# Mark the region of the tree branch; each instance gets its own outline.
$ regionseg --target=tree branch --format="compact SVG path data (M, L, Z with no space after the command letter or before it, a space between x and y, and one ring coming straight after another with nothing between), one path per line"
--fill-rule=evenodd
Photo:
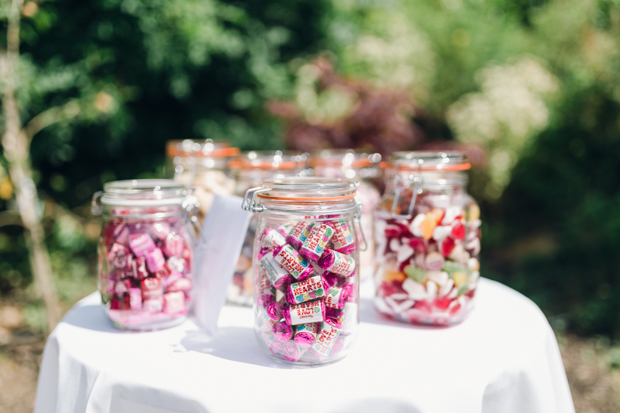
M81 110L79 102L76 100L72 100L60 106L50 108L38 114L29 121L23 129L23 133L24 133L29 145L34 136L43 129L53 124L74 118L80 114Z

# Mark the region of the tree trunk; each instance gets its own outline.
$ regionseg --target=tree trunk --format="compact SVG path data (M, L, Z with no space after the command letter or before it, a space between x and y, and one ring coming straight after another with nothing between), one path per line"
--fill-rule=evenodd
M5 119L5 132L2 138L4 153L8 163L11 180L15 188L15 193L19 211L25 231L25 237L29 252L31 268L38 290L44 302L46 309L47 331L51 331L59 320L60 314L59 304L53 283L49 255L44 242L45 236L38 207L39 201L35 185L32 179L32 171L29 159L29 139L23 131L15 94L17 79L19 59L19 25L21 8L23 0L13 0L8 20L7 39L7 50L0 60L0 70L2 77L3 89L2 108Z

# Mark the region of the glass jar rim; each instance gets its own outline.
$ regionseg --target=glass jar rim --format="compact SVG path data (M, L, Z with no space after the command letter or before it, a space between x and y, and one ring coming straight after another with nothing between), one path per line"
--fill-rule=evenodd
M232 169L256 169L271 170L294 169L304 169L307 159L307 154L293 151L278 151L253 151L245 152L237 156L228 162L228 167Z
M213 141L212 139L198 140L187 139L183 140L172 140L167 142L166 147L166 156L171 157L181 156L184 157L231 157L239 154L239 148L235 147L231 147L229 143L225 141Z
M394 152L391 156L388 162L382 162L380 167L388 169L427 171L465 171L471 169L471 165L465 153L461 151L446 151L424 150L418 151L404 151Z
M261 198L276 200L288 200L298 202L310 202L339 201L349 199L354 199L356 193L357 187L355 183L344 179L336 178L302 177L282 177L263 180L262 191L256 195Z
M122 180L109 182L105 184L100 200L101 204L105 205L122 206L151 206L180 205L192 194L193 190L175 181L166 179L137 179L133 180Z
M382 158L379 153L375 153L357 152L352 149L325 149L312 153L309 162L310 166L317 167L325 166L342 167L349 167L358 168L367 167L379 164Z

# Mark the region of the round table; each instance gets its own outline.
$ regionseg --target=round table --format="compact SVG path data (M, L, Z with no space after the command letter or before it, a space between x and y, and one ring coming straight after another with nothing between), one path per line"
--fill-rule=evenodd
M482 279L478 287L476 308L463 323L447 328L417 327L382 318L372 307L372 282L362 283L360 314L361 322L358 339L349 355L340 362L316 368L297 368L274 361L259 348L253 332L253 312L248 308L225 306L220 315L218 332L212 337L206 336L191 319L179 326L164 331L141 333L113 329L102 310L97 292L85 298L69 312L48 338L41 367L34 413L65 412L161 413L166 412L352 412L470 413L479 412L571 413L574 408L556 340L547 320L535 304L520 294L497 282Z

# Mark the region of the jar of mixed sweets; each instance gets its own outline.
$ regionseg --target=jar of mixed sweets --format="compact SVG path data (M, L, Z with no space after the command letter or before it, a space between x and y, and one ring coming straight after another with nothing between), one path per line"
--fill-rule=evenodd
M265 179L299 175L305 173L307 156L303 153L275 151L251 151L239 155L231 160L228 165L236 186L235 195L243 197L247 190L254 187L260 186ZM253 294L252 290L253 282L252 259L254 240L259 217L255 214L250 221L244 242L235 270L232 283L227 291L227 299L229 303L251 306L253 301Z
M261 187L248 190L242 208L259 214L259 218L254 247L254 295L255 331L260 345L277 360L299 365L315 365L328 363L344 358L356 338L359 320L359 245L355 223L360 217L361 209L355 200L356 185L349 181L336 179L296 177L266 180Z
M316 177L341 178L356 182L358 186L356 200L363 205L361 223L368 240L368 248L360 254L360 273L362 281L373 274L375 265L373 227L373 212L380 199L380 193L371 181L378 176L381 155L377 153L363 153L352 150L342 150L330 149L313 153L309 162Z
M376 286L375 307L383 314L392 318L416 324L445 325L456 323L464 319L473 307L479 273L480 231L480 211L478 205L466 192L467 174L471 164L462 152L395 152L388 163L384 165L386 176L386 191L375 213L376 263L375 282Z
M191 225L197 223L197 200L185 186L171 180L129 180L106 183L103 191L94 194L91 212L103 215L103 227L98 246L98 285L104 310L115 326L122 329L151 330L164 328L179 324L186 319L191 301L193 284L192 280L193 262L192 246L195 238L195 233Z

